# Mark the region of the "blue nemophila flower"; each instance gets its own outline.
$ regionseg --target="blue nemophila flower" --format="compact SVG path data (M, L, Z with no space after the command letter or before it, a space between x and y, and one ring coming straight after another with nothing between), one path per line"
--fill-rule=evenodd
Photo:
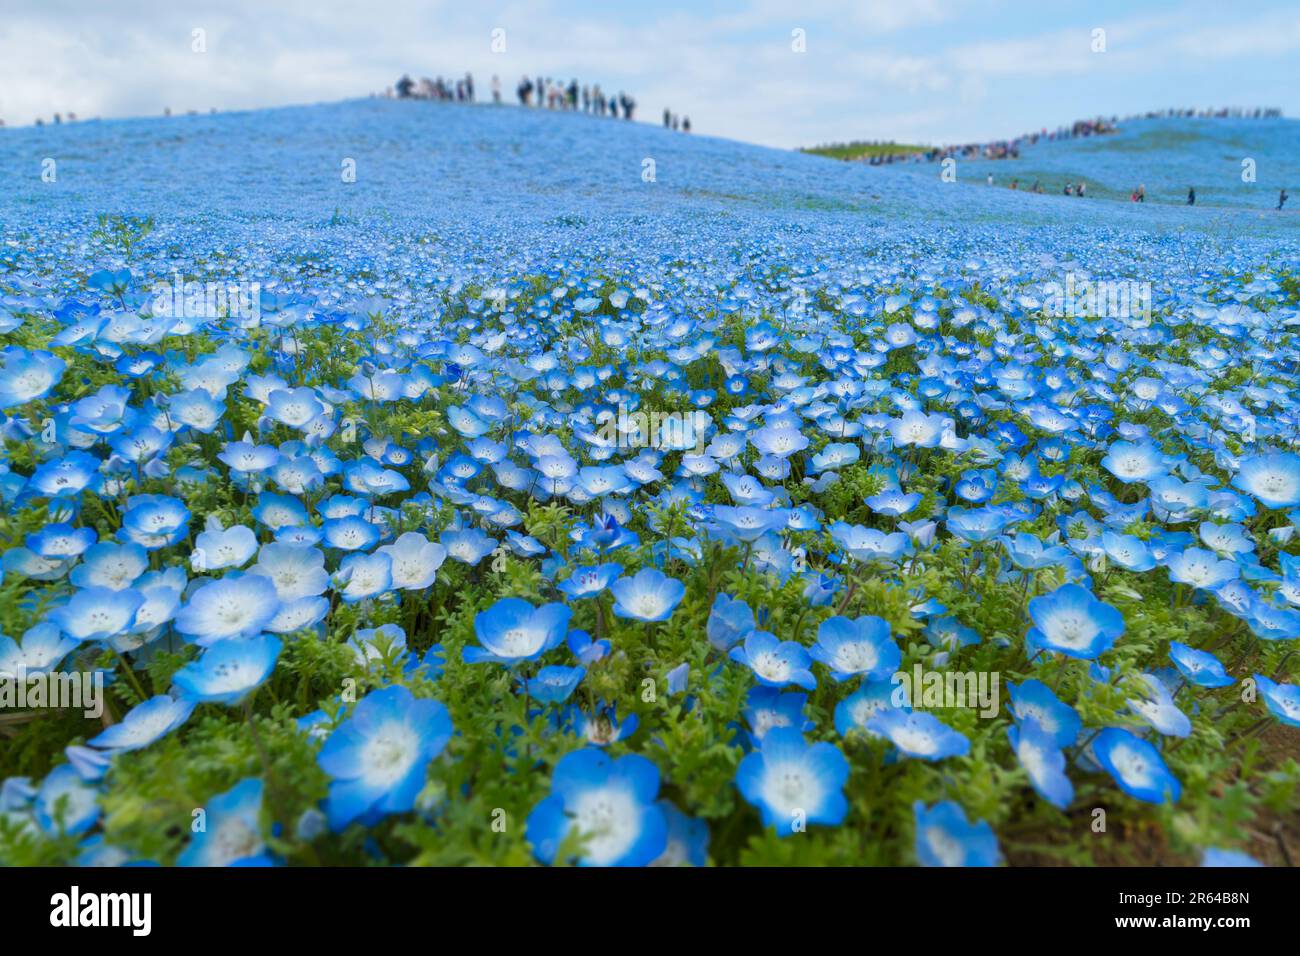
M712 511L714 520L725 537L744 543L752 543L772 532L782 530L786 523L786 515L785 511L755 507L733 507L718 505Z
M861 561L881 560L890 562L899 560L907 551L909 540L907 535L900 532L887 533L882 531L837 521L829 527L832 538L836 545L852 558Z
M1271 510L1295 507L1300 504L1300 454L1286 453L1267 453L1242 460L1236 474L1232 480L1233 486L1250 494Z
M1283 723L1295 727L1300 727L1300 686L1277 682L1261 674L1256 673L1252 675L1263 698L1266 708Z
M569 578L557 585L558 589L573 601L598 595L611 585L623 572L623 567L615 563L575 568Z
M631 577L620 578L608 586L615 599L613 613L619 617L650 622L667 620L684 596L685 586L681 581L667 576L655 568L644 568Z
M276 664L282 645L279 639L269 635L261 635L249 638L222 640L207 648L196 661L192 661L177 671L172 679L184 698L203 703L237 704L268 679Z
M667 842L663 853L649 865L657 867L682 866L702 867L707 865L707 859L710 833L707 822L702 819L690 817L681 811L670 800L662 799L656 802L664 814L667 825Z
M1200 866L1206 867L1251 868L1264 866L1257 860L1244 852L1218 848L1206 848L1203 853Z
M50 353L42 351L31 351L15 346L6 346L0 354L0 409L9 409L45 398L58 384L66 368L66 362Z
M1021 765L1026 771L1034 788L1045 800L1062 810L1066 809L1073 799L1074 788L1065 773L1066 763L1064 754L1056 740L1042 729L1031 716L1006 729L1008 738Z
M569 698L582 680L586 673L585 668L556 665L540 668L536 676L527 680L527 690L530 697L543 704L562 703Z
M607 639L595 640L585 631L576 630L570 632L566 642L569 649L581 664L588 666L608 655L611 649L611 642Z
M251 777L243 779L231 789L208 799L204 804L204 828L193 835L189 844L177 859L177 865L213 867L236 866L269 866L274 862L266 849L259 820L263 796L263 782L258 778Z
M444 547L448 557L471 566L477 565L497 548L499 542L476 528L468 528L459 530L446 530L440 535L439 542Z
M1192 547L1167 557L1165 563L1169 570L1170 581L1189 585L1195 588L1212 589L1239 577L1241 572L1238 564L1233 560L1219 559L1214 552L1199 548Z
M313 547L273 542L261 546L256 564L249 570L249 575L259 575L268 579L273 583L278 598L286 604L320 595L330 586L330 574L325 570L325 554Z
M746 707L742 713L749 726L751 741L756 744L762 740L770 730L779 727L791 727L803 733L813 730L815 724L806 717L805 710L808 698L807 694L795 692L784 692L778 688L759 685L751 688L747 696Z
M1111 445L1106 456L1101 460L1101 466L1125 484L1136 482L1150 482L1167 474L1169 470L1162 452L1157 446L1150 442L1135 443L1119 441Z
M769 425L751 434L751 442L761 453L782 459L804 450L809 444L808 438L795 428L787 427L773 427Z
M97 750L87 746L77 745L69 745L64 751L70 765L74 767L84 780L94 783L102 780L112 763L112 756L111 752Z
M933 448L938 446L943 439L944 431L951 427L952 420L940 414L928 414L917 411L908 411L900 418L889 421L889 431L895 445L901 447Z
M1156 563L1155 559L1146 543L1133 535L1117 533L1108 529L1102 533L1101 542L1107 557L1117 565L1131 572L1144 572L1152 569Z
M781 641L769 632L754 630L747 634L742 645L731 649L729 655L731 659L751 669L762 685L779 688L794 684L809 690L815 690L816 680L810 669L812 658L803 646L793 641Z
M899 709L881 709L868 720L865 729L884 737L896 746L903 755L934 761L954 756L965 756L970 751L970 741L966 736L942 723L939 719L928 713Z
M1140 685L1141 695L1127 700L1127 704L1130 710L1148 723L1160 733L1167 736L1185 737L1191 734L1191 721L1175 704L1169 690L1159 678L1151 674L1140 674L1137 679Z
M86 551L80 564L69 574L69 581L79 588L101 587L116 590L128 589L148 570L149 562L148 552L139 544L105 541L95 544Z
M1028 604L1029 615L1034 625L1028 632L1027 643L1032 653L1044 650L1065 654L1070 657L1087 660L1095 659L1110 648L1124 631L1124 617L1117 609L1097 599L1088 589L1076 584L1065 584L1049 594L1031 599Z
M351 604L386 593L392 588L391 559L387 553L377 551L373 553L350 553L341 560L339 570L333 578L334 589L345 603Z
M241 567L258 552L257 536L251 529L237 524L225 530L215 518L209 518L206 530L198 535L195 541L195 549L191 557L191 565L196 572L202 572Z
M358 515L346 515L341 517L331 518L324 521L321 527L325 544L332 548L350 552L367 551L380 541L381 531L373 523Z
M668 846L668 823L657 801L660 774L652 761L632 753L615 760L596 748L584 748L565 755L558 762L552 775L551 794L536 805L527 818L526 835L539 861L553 865L562 854L573 855L580 866L645 866L658 859Z
M195 701L175 698L165 695L158 695L138 705L127 712L122 721L109 727L87 742L90 746L113 751L132 751L148 746L185 723L196 705Z
M356 819L370 826L387 814L410 812L424 786L428 765L446 746L454 730L447 709L438 701L415 698L407 688L397 684L373 691L359 701L350 716L331 733L316 758L321 768L332 778L325 806L331 830L338 832Z
M47 525L36 531L27 535L25 539L26 546L34 553L44 558L57 559L75 558L84 555L97 541L98 535L94 528L77 528L66 521Z
M462 652L466 663L494 662L512 665L535 660L558 645L565 639L572 610L561 603L551 603L535 608L525 600L505 597L475 616L474 628L481 647L465 647Z
M561 714L560 725L569 731L583 738L592 746L603 747L631 737L640 725L637 713L630 713L620 721L617 712L617 705L606 705L604 701L599 701L594 710L588 711L574 703Z
M376 628L359 629L349 638L347 645L353 652L357 665L367 669L373 662L381 662L387 659L400 662L407 657L407 643L405 631L398 624L387 624Z
M280 456L278 449L273 446L253 444L250 436L246 434L244 440L226 444L222 452L218 453L217 458L228 466L230 470L238 475L248 475L268 471L276 464Z
M251 573L238 576L228 576L203 585L193 592L188 601L177 614L174 623L176 630L190 642L205 647L226 639L251 637L264 631L274 619L281 606L275 584L267 577Z
M70 639L81 642L107 640L129 631L135 626L136 616L144 601L143 595L133 589L116 590L102 587L90 587L74 593L68 603L51 611L48 617Z
M47 498L77 497L82 491L95 488L101 480L99 459L80 451L73 451L61 458L47 461L39 466L28 481L26 491L37 496Z
M741 640L757 627L753 612L743 600L733 598L725 593L719 592L715 597L706 626L706 632L710 645L716 650L725 652L735 643Z
M1029 679L1018 685L1011 682L1007 683L1013 717L1020 722L1032 720L1041 730L1052 738L1058 747L1070 746L1076 741L1082 728L1082 720L1074 709L1060 700L1045 683L1036 679Z
M966 509L959 506L954 506L948 510L945 520L945 524L949 532L967 543L980 544L996 538L1011 522L1011 516L999 507L989 507L978 509Z
M1174 777L1153 745L1127 730L1120 728L1107 728L1099 733L1090 748L1098 765L1114 778L1120 789L1130 796L1145 802L1157 804L1178 801L1181 791L1180 782Z
M761 811L764 826L774 827L780 836L802 832L808 824L836 826L842 822L848 810L848 803L843 792L850 770L848 762L836 746L823 742L808 744L799 730L793 727L774 727L764 735L758 749L745 756L737 769L736 784L744 798Z
M1022 570L1034 571L1064 564L1072 558L1068 549L1062 546L1049 546L1036 536L1028 533L1020 533L1013 536L1006 536L1001 539L1008 556L1016 567Z
M0 678L42 674L52 671L79 645L77 641L62 634L59 627L52 623L39 623L28 629L22 636L20 643L8 636L0 634Z
M901 651L891 637L889 624L882 618L869 615L853 619L837 615L825 620L819 625L817 642L809 651L811 658L828 666L831 676L838 682L860 675L869 680L881 680L896 672L901 663Z
M118 533L120 539L136 543L151 551L174 545L187 535L191 513L179 499L164 495L134 495L128 499L127 509L122 518L122 525Z
M35 807L37 821L45 833L79 835L90 829L100 817L97 788L85 781L71 764L62 764L51 771L45 778L36 794Z
M941 801L929 808L918 800L913 806L915 826L915 850L920 865L930 867L991 867L999 865L1000 853L996 836L986 821L970 823L960 805L950 801Z
M1222 662L1212 653L1196 649L1177 641L1171 641L1169 650L1170 658L1180 673L1189 683L1197 686L1213 688L1227 686L1235 683L1235 679L1228 674Z
M859 732L873 738L880 738L880 733L869 726L871 719L885 709L899 709L907 712L910 707L908 688L903 685L895 685L892 680L864 681L856 691L838 703L834 711L834 725L841 736L847 737L852 732Z
M912 511L921 501L923 496L919 493L906 493L896 489L886 489L875 495L865 499L866 505L875 513L891 517L900 517Z

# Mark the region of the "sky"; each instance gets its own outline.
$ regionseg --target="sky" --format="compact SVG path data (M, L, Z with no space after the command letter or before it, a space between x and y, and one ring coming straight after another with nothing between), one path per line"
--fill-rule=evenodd
M611 0L595 3L572 0L208 0L0 0L0 119L13 126L72 112L83 118L251 108L338 100L381 92L406 71L415 77L474 73L479 99L488 97L490 77L497 73L509 102L521 74L574 78L634 95L640 119L660 122L664 108L689 116L696 132L784 148L863 139L936 144L991 140L1098 115L1123 115L1171 106L1273 106L1300 117L1300 6L1292 2L1200 2L949 0Z

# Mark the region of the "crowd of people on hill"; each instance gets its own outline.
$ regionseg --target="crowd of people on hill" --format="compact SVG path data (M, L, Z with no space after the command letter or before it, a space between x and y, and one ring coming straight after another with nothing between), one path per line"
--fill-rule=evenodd
M637 101L625 92L606 94L598 84L580 84L576 78L567 83L548 77L523 76L517 85L516 93L520 106L574 111L629 120L633 119ZM476 102L473 74L467 73L462 79L448 80L441 77L415 80L404 74L385 95L395 98L460 102ZM499 76L491 77L491 99L494 104L502 103L502 88ZM689 131L689 119L684 126Z
M665 108L663 114L663 124L666 129L679 130L688 133L691 131L691 125L689 117L683 117L673 113L670 109Z
M415 82L409 75L403 75L394 85L393 90L398 98L442 101L447 102L475 102L474 83L472 74L466 73L462 79L446 79L441 76L434 78L425 77Z
M875 152L866 160L870 165L886 165L899 162L935 162L950 158L970 160L985 159L1015 159L1020 157L1022 148L1044 142L1075 139L1118 132L1121 123L1141 119L1180 118L1278 118L1283 114L1279 108L1257 108L1187 109L1166 109L1131 115L1124 117L1085 119L1051 130L1045 128L1013 138L981 143L958 144L921 150L901 150L897 153Z
M624 92L606 94L598 84L580 84L575 77L566 84L561 80L539 76L534 79L524 75L516 86L516 94L521 106L571 111L580 111L587 114L632 120L637 103L634 98Z
M1125 118L1127 120L1173 118L1242 118L1246 119L1279 118L1283 115L1281 109L1273 107L1268 108L1258 107L1253 108L1227 107L1214 109L1172 108L1131 115Z

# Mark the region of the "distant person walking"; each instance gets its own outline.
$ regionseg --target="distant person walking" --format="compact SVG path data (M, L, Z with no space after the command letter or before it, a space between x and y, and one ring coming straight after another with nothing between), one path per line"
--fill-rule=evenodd
M1186 204L1190 206L1195 205L1196 196L1194 188L1189 186L1189 189Z
M1287 192L1284 187L1280 191L1277 208L1280 211L1289 197Z
M501 85L499 76L494 74L491 80L491 91L493 103L499 105L501 102Z
M683 117L682 124L682 131L688 134L691 130L691 126L689 117Z
M404 74L395 85L396 92L399 98L409 98L415 85L413 80L409 76Z
M1086 185L1083 181L1078 184L1076 195L1081 198L1085 197L1086 191Z

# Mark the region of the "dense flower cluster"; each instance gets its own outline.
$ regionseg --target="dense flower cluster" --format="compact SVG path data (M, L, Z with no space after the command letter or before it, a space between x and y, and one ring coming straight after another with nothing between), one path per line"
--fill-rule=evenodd
M964 227L945 251L917 230L892 247L871 249L841 217L795 214L775 233L766 214L705 227L683 213L674 245L607 259L639 233L672 241L632 210L603 219L580 255L539 202L517 229L525 254L483 225L480 256L436 253L416 222L348 228L324 244L302 212L281 211L263 245L235 250L252 226L230 221L216 231L120 218L9 223L0 262L3 555L0 673L103 675L108 705L98 725L71 711L33 712L9 726L0 803L0 860L30 862L229 864L399 862L617 865L806 862L994 865L1054 842L1064 860L1087 860L1099 806L1115 832L1157 820L1174 853L1235 861L1250 817L1294 805L1300 771L1278 759L1255 781L1266 735L1300 728L1300 419L1297 257L1291 240L1243 245L1243 260L1188 274L1212 240L1168 239L1150 314L1076 318L1045 311L1040 287L1069 255L1135 276L1154 238L1132 231L1138 253L1066 248L1061 234L1045 234L1051 256L1026 252L1025 236ZM175 270L197 282L232 271L260 274L252 310L163 310L151 289ZM990 714L897 676L1000 675ZM792 156L772 174L789 191L815 160ZM678 423L701 412L705 434L685 437ZM723 145L701 141L700 167Z

